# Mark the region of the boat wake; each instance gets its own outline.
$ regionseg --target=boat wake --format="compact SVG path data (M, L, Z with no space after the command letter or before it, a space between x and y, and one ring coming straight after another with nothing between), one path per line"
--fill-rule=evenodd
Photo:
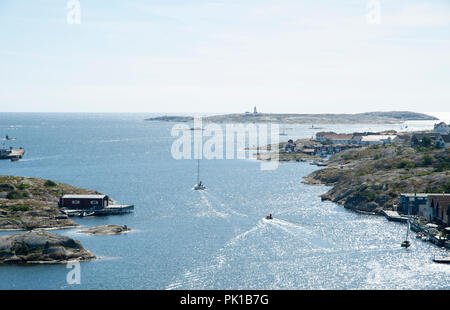
M211 201L206 197L205 192L201 191L200 193L203 204L201 204L207 208L203 210L196 214L197 217L215 217L228 218L230 215L226 213L220 211L215 208L214 207Z
M217 255L213 259L211 263L205 266L197 267L191 271L189 270L184 272L181 279L176 281L169 284L165 287L166 290L170 290L184 288L198 288L200 287L205 288L212 287L207 284L208 280L211 280L211 275L217 272L225 267L228 261L226 253L227 252L241 241L243 241L249 235L255 232L259 229L264 227L265 225L261 219L255 226L244 232L239 234L228 241L222 248L218 250Z
M327 243L320 238L316 236L311 237L314 233L296 224L280 219L267 220L264 218L258 221L254 226L247 230L238 234L226 242L216 253L213 257L202 264L182 273L180 278L164 287L168 290L177 289L207 289L213 287L218 279L222 279L235 270L243 267L235 263L239 261L247 261L247 266L253 266L242 270L250 279L252 276L252 269L265 269L269 265L273 267L269 269L270 275L276 278L278 265L297 266L297 262L292 260L292 252L299 251L310 253L319 252L326 250ZM274 284L274 288L283 287L283 282L278 282ZM235 288L236 284L230 282L230 286ZM287 233L290 238L285 238Z
M318 235L316 232L301 225L286 221L281 219L275 218L271 220L263 218L264 222L277 228L295 238L299 238L308 245L312 248L319 249L324 249L331 248L331 244Z
M195 216L204 217L220 217L227 218L233 215L246 217L247 215L241 213L236 211L231 208L226 206L226 204L222 202L216 197L212 194L208 192L204 191L197 191L200 195L203 205L207 207L207 209L200 212Z

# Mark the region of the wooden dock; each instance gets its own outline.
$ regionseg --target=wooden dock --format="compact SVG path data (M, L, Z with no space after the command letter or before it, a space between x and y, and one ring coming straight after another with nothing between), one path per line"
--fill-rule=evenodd
M450 257L441 257L435 256L433 259L434 262L439 263L450 264Z
M21 148L19 149L0 149L0 159L13 159L17 160L23 157L25 150Z
M134 211L134 205L110 205L106 207L101 209L89 209L67 210L63 210L62 212L66 215L70 217L77 216L81 217L85 216L108 215L116 215L129 213Z
M389 221L400 222L406 223L408 220L408 218L409 217L400 215L397 211L383 210L382 212L383 214Z
M96 210L94 215L115 215L128 213L133 212L134 208L134 205L110 205L102 209Z

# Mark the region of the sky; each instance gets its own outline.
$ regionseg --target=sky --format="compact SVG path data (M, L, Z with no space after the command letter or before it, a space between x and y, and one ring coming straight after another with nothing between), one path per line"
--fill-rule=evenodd
M255 105L261 113L353 113L371 111L407 110L420 112L433 111L450 112L450 4L449 0L275 0L38 0L0 0L0 112L103 112L222 113L251 111Z

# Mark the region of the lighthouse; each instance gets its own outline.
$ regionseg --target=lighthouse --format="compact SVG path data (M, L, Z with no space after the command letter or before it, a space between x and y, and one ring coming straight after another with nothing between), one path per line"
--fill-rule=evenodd
M256 115L258 113L257 110L256 106L255 105L253 114Z

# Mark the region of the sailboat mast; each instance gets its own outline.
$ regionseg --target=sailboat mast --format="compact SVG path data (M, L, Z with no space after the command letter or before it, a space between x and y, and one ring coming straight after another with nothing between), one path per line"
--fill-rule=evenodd
M200 159L198 159L197 175L197 183L198 185L200 181L199 177L200 169Z
M408 216L407 227L406 240L408 240L410 227L410 202L408 202ZM414 199L414 205L416 202L416 194L415 192Z

